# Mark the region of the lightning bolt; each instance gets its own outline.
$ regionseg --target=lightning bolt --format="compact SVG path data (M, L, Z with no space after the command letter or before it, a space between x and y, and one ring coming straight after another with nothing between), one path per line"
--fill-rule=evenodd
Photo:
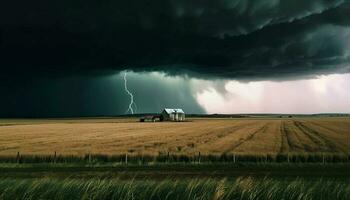
M124 87L126 92L130 97L130 101L127 111L126 109L126 113L131 112L129 113L134 114L134 108L136 113L137 110L137 107L135 102L134 101L134 97L132 93L128 90L127 83L127 72L124 72Z

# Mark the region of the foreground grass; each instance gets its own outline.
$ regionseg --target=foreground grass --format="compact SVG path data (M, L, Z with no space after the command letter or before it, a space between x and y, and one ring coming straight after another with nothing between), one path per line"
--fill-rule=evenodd
M71 199L96 199L100 200L121 199L179 199L183 200L190 199L240 199L244 200L261 199L315 199L319 200L326 199L346 199L350 197L350 180L328 179L309 179L297 178L293 179L255 178L247 177L245 178L237 178L233 180L221 179L165 179L160 181L152 180L136 180L106 179L58 179L52 178L30 179L0 179L0 199L6 200L27 199L60 199L64 200Z

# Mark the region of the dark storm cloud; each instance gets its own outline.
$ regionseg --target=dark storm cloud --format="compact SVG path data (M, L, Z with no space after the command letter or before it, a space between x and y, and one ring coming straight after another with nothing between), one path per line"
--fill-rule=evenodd
M0 50L2 74L8 77L20 73L30 77L36 74L53 75L81 74L98 75L128 69L136 71L163 71L170 74L186 74L203 77L256 78L296 77L324 73L349 72L349 41L350 9L349 3L344 0L282 0L257 1L253 0L205 0L201 1L179 0L113 0L105 1L79 0L48 1L44 0L28 1L14 0L0 3Z

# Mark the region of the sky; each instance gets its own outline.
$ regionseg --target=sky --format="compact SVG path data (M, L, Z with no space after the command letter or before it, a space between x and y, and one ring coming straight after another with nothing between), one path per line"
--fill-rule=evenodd
M224 113L228 114L233 113L278 113L301 114L328 113L350 113L350 95L349 91L350 81L350 74L344 75L326 75L318 76L312 79L277 82L271 81L259 81L246 83L242 83L237 81L228 81L224 83L224 93L210 86L202 90L195 93L196 100L204 109L206 113Z
M201 1L189 0L117 0L96 1L70 0L53 1L39 0L35 1L16 0L0 2L0 117L51 117L106 116L126 114L131 98L125 90L123 75L127 72L127 87L133 95L137 106L136 113L151 113L158 112L165 107L182 108L188 113L350 113L350 96L348 91L350 83L350 2L346 0L274 0L266 1L244 0L205 0Z

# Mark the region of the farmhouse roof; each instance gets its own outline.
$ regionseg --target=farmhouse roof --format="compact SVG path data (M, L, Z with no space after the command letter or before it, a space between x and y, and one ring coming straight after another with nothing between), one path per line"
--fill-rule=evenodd
M174 113L183 113L184 115L184 111L181 109L177 109L165 108L165 110L164 108L165 112L169 114Z

